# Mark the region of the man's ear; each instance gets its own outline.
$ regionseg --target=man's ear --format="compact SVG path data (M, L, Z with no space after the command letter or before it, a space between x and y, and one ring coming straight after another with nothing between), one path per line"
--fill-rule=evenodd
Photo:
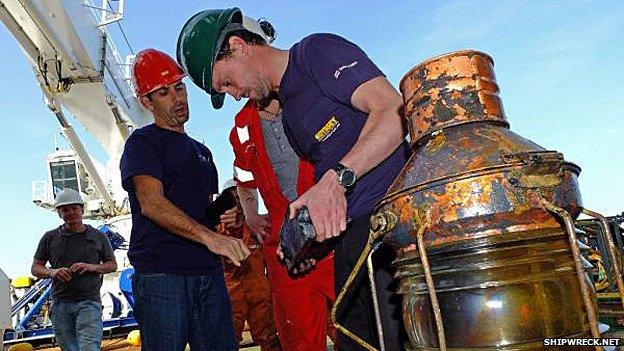
M146 96L142 96L144 97L140 97L140 101L145 108L151 111L153 111L153 104L151 100Z
M233 35L228 40L229 44L229 48L232 50L245 50L248 45L243 39L237 36Z

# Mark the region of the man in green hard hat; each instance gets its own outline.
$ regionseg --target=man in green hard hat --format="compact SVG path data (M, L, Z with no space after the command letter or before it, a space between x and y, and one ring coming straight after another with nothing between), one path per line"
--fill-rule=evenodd
M244 15L237 7L223 10L209 10L198 13L185 24L178 39L177 58L194 82L211 96L213 107L221 108L226 93L238 100L245 98L263 100L276 92L282 105L282 120L288 141L299 156L310 160L314 166L317 184L290 204L291 219L305 205L309 210L319 241L341 236L335 248L335 291L341 289L366 243L369 231L368 221L375 205L383 196L408 159L409 151L400 114L402 99L380 70L358 46L337 35L327 34L313 34L303 39L289 50L282 50L268 45L243 26ZM391 250L383 250L378 256L376 279L379 295L386 350L401 350L404 337L400 314L400 300L392 296ZM370 290L361 278L338 312L338 317L343 325L370 344L378 345ZM338 344L339 350L362 350L363 346L341 334ZM347 226L347 217L352 219Z

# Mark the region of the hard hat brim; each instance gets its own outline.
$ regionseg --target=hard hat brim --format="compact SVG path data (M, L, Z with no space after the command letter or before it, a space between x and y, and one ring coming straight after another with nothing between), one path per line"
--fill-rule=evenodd
M219 93L212 89L212 77L213 69L220 47L218 47L223 30L232 22L238 22L242 23L242 13L239 8L234 7L226 10L208 10L197 13L188 20L182 28L177 42L176 55L177 60L191 78L195 84L211 96L211 101L214 108L219 110L223 105L225 93Z
M73 189L69 188L65 188L56 194L54 204L55 209L57 209L65 206L74 205L80 205L84 206L84 201L81 196L79 192Z
M171 79L164 82L141 94L136 93L141 97L144 97L162 88L178 82L180 81L188 75L185 74L180 74L176 76L171 78Z
M218 109L220 109L224 104L225 94L223 93L217 93L216 91L212 90L213 92L211 95L211 101L213 108Z

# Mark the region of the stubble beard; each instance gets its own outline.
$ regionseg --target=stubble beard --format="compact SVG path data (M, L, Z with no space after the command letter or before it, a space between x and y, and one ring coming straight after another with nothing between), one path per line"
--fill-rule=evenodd
M186 109L186 114L183 115L179 115L175 110L175 108L180 106L173 107L166 113L164 114L164 118L167 123L168 124L173 127L180 127L184 125L189 119L189 113L188 104L185 105Z
M258 78L258 82L255 85L253 90L255 94L253 95L255 95L253 99L254 100L259 102L267 100L270 96L271 95L271 91L269 85L265 82L262 79Z

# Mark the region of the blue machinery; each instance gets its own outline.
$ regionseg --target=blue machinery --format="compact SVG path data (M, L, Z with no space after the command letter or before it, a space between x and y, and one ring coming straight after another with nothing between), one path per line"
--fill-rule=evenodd
M21 309L27 306L29 302L38 297L33 305L19 322L15 330L18 331L25 330L28 325L28 321L34 316L39 313L42 307L47 300L51 293L52 289L51 279L48 278L37 282L34 286L29 289L27 293L12 306L11 311L11 317L15 316Z

